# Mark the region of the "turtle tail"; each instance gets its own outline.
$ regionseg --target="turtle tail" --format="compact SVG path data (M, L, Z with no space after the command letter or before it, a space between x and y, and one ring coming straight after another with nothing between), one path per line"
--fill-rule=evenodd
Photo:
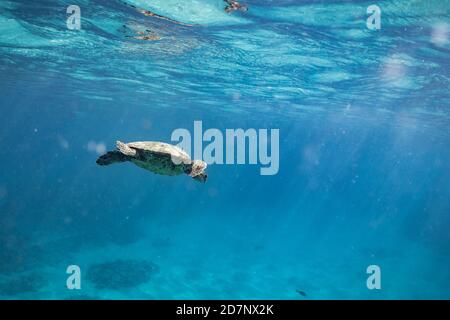
M110 151L105 154L99 157L96 162L99 165L103 166L110 165L116 163L124 162L129 160L129 157L125 155L118 151Z

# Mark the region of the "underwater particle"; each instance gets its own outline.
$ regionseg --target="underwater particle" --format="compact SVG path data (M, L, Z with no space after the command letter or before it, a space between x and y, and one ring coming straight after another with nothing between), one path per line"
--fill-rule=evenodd
M296 293L297 293L302 296L305 297L307 296L306 292L305 292L301 290L298 290L297 288Z
M448 41L450 30L449 25L445 23L438 23L432 27L431 38L431 42L436 45L440 46L445 45Z
M93 283L94 286L99 289L108 289L117 290L135 287L151 280L151 279L159 270L158 266L151 262L143 260L118 260L93 265L88 269L87 276L87 280Z

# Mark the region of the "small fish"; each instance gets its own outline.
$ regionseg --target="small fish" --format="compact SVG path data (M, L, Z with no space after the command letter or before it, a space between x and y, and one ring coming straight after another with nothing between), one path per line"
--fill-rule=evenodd
M130 6L132 8L136 10L142 14L146 16L162 19L176 24L192 27L194 25L188 24L186 24L169 18L161 15L159 15L151 11L139 8L133 5L126 2L122 1L124 5Z
M296 290L297 293L304 297L308 296L307 295L306 292L300 290Z
M240 4L238 1L232 0L224 0L224 3L225 1L227 5L224 10L225 10L226 13L230 13L234 11L239 10L244 12L248 10L248 7L245 5Z

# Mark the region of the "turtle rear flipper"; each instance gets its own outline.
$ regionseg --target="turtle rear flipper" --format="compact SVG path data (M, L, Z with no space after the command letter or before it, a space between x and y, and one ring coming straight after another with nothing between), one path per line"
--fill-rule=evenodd
M129 157L125 155L118 151L110 151L105 154L99 157L96 162L99 165L104 166L116 163L124 162L129 160Z
M116 141L116 146L117 148L122 154L133 157L137 155L137 151L136 150L131 148L126 144L120 141Z

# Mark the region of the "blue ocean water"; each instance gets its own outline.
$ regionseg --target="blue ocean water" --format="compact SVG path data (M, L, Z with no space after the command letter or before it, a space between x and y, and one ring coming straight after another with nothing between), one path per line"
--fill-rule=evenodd
M0 142L0 299L450 299L450 286L450 0L377 0L381 13L381 29L373 30L366 26L371 1L245 0L249 11L225 13L222 0L144 0L116 1L98 0L0 1ZM115 140L132 141L152 140L170 142L171 133L178 128L192 129L198 119L206 128L280 129L279 173L262 177L258 165L209 165L207 183L201 184L186 176L170 177L152 174L128 163L100 168L95 161L100 154L115 147ZM81 8L81 30L68 30L66 7L75 4ZM381 289L368 290L366 268L372 264L381 267ZM81 267L81 290L69 290L66 285L68 265ZM143 15L130 4L183 23L182 24ZM136 39L143 34L155 35L155 41Z

